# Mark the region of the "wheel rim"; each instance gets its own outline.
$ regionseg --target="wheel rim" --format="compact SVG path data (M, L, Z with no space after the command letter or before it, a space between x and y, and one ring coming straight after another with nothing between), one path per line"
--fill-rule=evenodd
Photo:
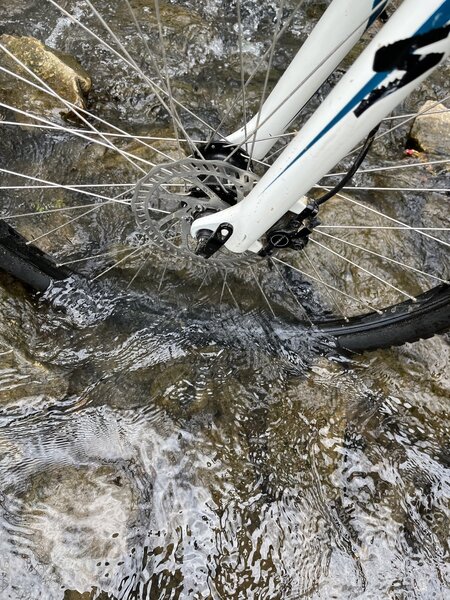
M246 273L223 271L215 275L202 272L197 289L203 299L208 295L211 302L235 302L245 309L253 306L246 300L238 302L245 295L242 290L250 281L259 295L259 302L274 314L285 307L304 316L303 303L308 294L317 294L320 301L332 311L346 316L381 309L385 306L415 296L428 288L446 281L445 258L448 246L449 225L442 214L427 220L421 214L418 220L411 207L419 193L421 205L427 206L426 194L439 195L449 193L438 173L450 161L443 159L413 161L402 156L397 164L387 164L384 173L422 173L430 168L437 170L414 192L408 190L422 177L406 178L409 183L396 186L388 183L376 185L382 168L371 160L360 172L355 181L363 198L357 198L354 185L342 191L332 206L325 211L321 226L316 229L307 250L299 254L279 253L264 263L250 267ZM68 127L38 114L22 114L13 106L3 111L17 119L28 118L37 132L51 136L57 152L63 146L68 132L75 136L81 146L87 143L100 147L106 154L116 152L123 164L120 180L114 183L100 181L84 183L56 182L46 177L37 177L19 163L1 171L5 184L1 192L6 198L3 216L20 230L27 211L17 210L9 199L10 194L19 195L23 190L14 189L26 184L37 185L45 196L57 189L77 196L76 205L58 206L58 198L46 203L36 219L64 214L64 220L46 228L39 225L27 236L30 241L53 251L49 238L70 236L70 228L91 232L94 224L101 224L98 239L85 241L84 250L74 253L70 243L64 247L73 253L67 257L57 253L58 263L83 269L96 277L111 275L127 265L127 285L135 284L147 276L149 268L154 268L147 240L134 229L129 212L130 196L138 179L145 177L154 164L143 152L148 150L157 161L176 161L191 151L196 142L192 134L201 132L206 141L219 133L225 116L238 106L242 117L248 118L250 86L245 84L250 71L245 65L247 58L244 36L248 7L238 0L234 7L237 33L234 44L239 58L235 75L241 86L237 101L212 125L177 96L170 73L173 60L168 51L163 11L157 1L154 6L154 38L160 41L160 65L153 65L157 78L150 78L115 30L115 23L107 20L101 6L87 1L90 12L83 23L52 0L48 0L56 14L72 18L71 25L93 40L140 77L170 114L168 121L173 127L170 153L156 145L159 140L144 139L130 134L136 147L126 148L122 142L129 135L123 126L111 125L100 115L93 129L91 121L94 111L85 112L66 103L62 106L78 113L78 127ZM277 37L295 17L295 11L283 16L285 5L281 0L274 14L275 26L268 45L260 54L267 62L260 78L261 99L265 97L270 86L270 70L276 63ZM150 46L137 14L126 1L130 21L145 50ZM4 57L17 68L16 75L42 88L46 84L38 81L3 49ZM400 213L409 210L410 224L392 209L393 202L372 198L381 186L395 201ZM112 248L104 242L116 224L121 233L121 243ZM379 145L396 130L399 121L388 121L380 135ZM392 254L382 252L374 237L390 232L386 239ZM166 265L158 271L158 288L163 293L168 275ZM311 192L313 196L337 180L328 176ZM7 118L3 126L17 132L18 127ZM123 181L131 170L134 174L134 181ZM415 260L421 250L425 267ZM33 134L21 131L22 143ZM267 161L272 162L278 151L276 147ZM126 220L130 222L129 229L117 224ZM365 231L363 241L354 234ZM275 277L280 281L274 285L269 281ZM313 293L303 279L315 287ZM92 207L86 200L100 203ZM110 217L98 216L104 210ZM117 214L109 221L113 209ZM403 121L412 122L409 115Z

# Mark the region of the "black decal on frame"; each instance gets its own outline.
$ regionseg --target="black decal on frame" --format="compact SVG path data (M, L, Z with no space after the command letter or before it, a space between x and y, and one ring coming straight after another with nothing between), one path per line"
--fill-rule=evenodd
M373 66L373 70L378 73L396 70L405 71L404 75L386 85L375 89L356 107L354 114L358 117L366 110L378 101L410 83L438 64L443 57L443 53L431 52L423 55L414 53L417 49L425 47L446 38L450 31L450 24L422 34L418 34L407 39L398 41L380 48L375 54Z

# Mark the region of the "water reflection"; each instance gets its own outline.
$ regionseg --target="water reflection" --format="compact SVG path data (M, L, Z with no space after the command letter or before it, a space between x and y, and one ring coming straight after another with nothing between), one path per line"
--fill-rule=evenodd
M445 405L449 384L443 339L437 338L412 347L385 352L360 361L339 363L320 357L311 340L303 339L296 348L302 360L293 363L276 336L268 337L257 317L207 336L197 336L201 321L185 319L181 330L154 305L145 306L133 296L122 296L107 311L108 297L104 294L95 319L62 312L65 294L60 290L58 310L11 292L3 295L1 311L10 318L1 324L1 422L0 437L2 597L9 598L238 598L425 597L442 596L450 584L446 570L448 525L448 425ZM19 323L26 323L21 343L11 346Z
M242 315L233 308L219 314L213 307L191 307L191 297L174 281L166 281L166 300L151 292L160 281L160 273L145 283L145 293L117 293L117 287L72 285L57 287L48 294L48 304L32 299L10 279L0 278L0 599L52 600L237 599L247 600L358 598L371 599L445 598L450 592L448 558L449 510L448 347L443 337L353 360L325 358L327 343L298 330L290 340L282 326L258 314ZM96 76L90 110L142 133L165 119L149 91L123 64L106 57L98 44L60 19L60 13L33 1L33 18L20 21L24 3L13 0L4 29L61 43ZM181 92L202 109L202 118L217 124L240 81L240 69L224 51L236 33L228 24L231 3L194 1L183 5L194 5L200 17L187 32L187 62L170 63L181 83ZM99 175L97 165L106 157L76 142L58 143L25 131L2 140L6 156L30 165L40 161L41 175L53 180L63 167L83 182ZM273 22L276 7L251 0L244 3L243 22L252 35L247 52L261 56L268 35L260 21ZM143 58L139 37L130 32L125 2L110 19L132 53ZM280 71L311 24L299 19L274 65ZM100 242L123 230L123 214L113 211L101 220ZM193 62L202 63L206 49L211 59L203 73L201 90L192 85ZM128 182L129 173L112 160L104 172ZM95 2L100 11L110 15L110 2ZM321 3L309 2L306 10L314 14ZM210 96L220 97L220 105L210 109ZM27 204L27 197L8 197L8 201ZM85 11L86 24L96 27L94 18ZM252 92L250 100L257 107L259 95ZM396 154L405 140L392 143ZM435 88L447 86L445 74ZM162 4L170 13L175 2ZM162 259L153 272L166 267Z

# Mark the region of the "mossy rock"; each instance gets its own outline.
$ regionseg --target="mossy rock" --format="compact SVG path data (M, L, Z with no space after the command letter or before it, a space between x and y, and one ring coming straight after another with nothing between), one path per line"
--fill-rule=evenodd
M86 107L86 97L91 88L92 84L90 76L74 57L52 49L34 37L21 37L4 34L0 38L0 42L19 62L4 52L3 66L11 71L41 87L46 87L28 72L24 66L29 69L55 92L59 96L78 107L82 108ZM40 115L66 115L72 111L58 99L8 74L1 72L0 77L0 100L5 103L23 111L36 113ZM23 120L24 116L16 114L17 120Z

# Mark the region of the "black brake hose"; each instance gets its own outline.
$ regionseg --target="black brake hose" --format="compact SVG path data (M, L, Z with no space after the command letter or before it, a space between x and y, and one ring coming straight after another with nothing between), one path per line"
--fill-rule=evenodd
M379 123L376 127L371 130L353 164L338 184L315 201L318 206L320 206L339 192L343 188L345 184L349 182L355 174L365 158L371 146L380 127L381 123Z

